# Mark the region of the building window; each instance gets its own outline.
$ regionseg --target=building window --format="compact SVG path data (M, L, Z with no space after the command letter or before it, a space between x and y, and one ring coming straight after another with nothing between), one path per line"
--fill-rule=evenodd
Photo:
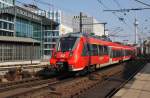
M3 24L3 29L7 29L7 23L5 21Z

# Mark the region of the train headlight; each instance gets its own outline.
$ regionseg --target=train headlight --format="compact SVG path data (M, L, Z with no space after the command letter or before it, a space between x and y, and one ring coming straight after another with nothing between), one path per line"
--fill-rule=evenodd
M73 56L73 52L71 51L69 55L70 57Z
M53 55L54 58L56 58L56 52L54 52Z

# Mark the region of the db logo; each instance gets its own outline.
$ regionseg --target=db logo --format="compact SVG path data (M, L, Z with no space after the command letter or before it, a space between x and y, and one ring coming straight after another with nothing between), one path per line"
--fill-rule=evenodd
M104 57L99 57L99 60L102 60L103 58Z
M61 57L64 58L65 56L65 54L61 54L60 58Z

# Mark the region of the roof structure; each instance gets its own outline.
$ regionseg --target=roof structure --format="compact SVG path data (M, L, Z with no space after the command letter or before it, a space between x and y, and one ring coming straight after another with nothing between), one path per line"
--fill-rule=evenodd
M41 42L34 39L30 38L16 37L12 37L4 36L0 36L0 41L13 42L17 42L30 43L39 43Z
M14 15L15 16L16 15L18 17L25 18L23 19L31 20L37 23L37 22L39 23L43 22L41 23L44 23L44 25L50 25L51 22L53 25L58 25L60 24L52 20L47 18L44 16L38 14L30 11L22 7L18 6L11 6L6 8L0 9L0 13Z

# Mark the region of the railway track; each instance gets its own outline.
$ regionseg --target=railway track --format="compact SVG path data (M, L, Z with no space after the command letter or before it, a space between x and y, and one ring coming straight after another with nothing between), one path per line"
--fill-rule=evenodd
M82 92L84 92L84 90L88 89L93 86L104 80L107 77L109 77L117 73L120 73L122 68L124 67L120 66L115 65L115 66L102 69L101 71L98 71L84 77L73 77L65 79L60 81L58 80L54 80L50 79L49 81L45 82L40 82L40 84L36 85L31 83L24 86L22 86L16 89L6 92L3 93L3 98L9 97L10 98L25 98L29 97L34 98L42 98L51 97L49 96L56 98L69 98L75 96L81 91ZM4 95L7 93L9 93L9 95L5 96ZM26 87L30 87L31 88L26 88ZM0 96L2 96L1 93ZM10 91L11 93L8 92Z
M28 91L26 90L36 87L34 88L38 88L38 86L43 86L43 83L45 85L56 81L56 78L48 79L44 80L37 78L33 78L31 79L27 79L19 81L10 82L8 83L4 83L0 84L0 98L6 98L11 97L17 94L17 95L21 93L21 92Z
M99 97L94 96L94 98L109 98L115 93L129 80L130 80L129 77L132 78L143 66L143 65L136 68L136 70L135 70L126 77L122 75L123 72L124 74L127 69L123 68L127 65L121 64L120 65L116 65L101 69L99 72L99 70L95 72L84 77L79 77L73 78L75 77L65 79L60 81L61 80L53 79L45 80L45 81L37 83L38 84L34 83L28 84L13 90L3 91L2 95L0 92L0 94L1 98L30 98L50 98L48 97L57 98L83 98L81 97L88 98L92 98L94 92L96 93L97 91L97 96ZM6 92L8 94L9 92L9 95L5 96ZM133 66L131 67L135 67L137 63ZM126 78L123 78L121 77L125 77ZM131 63L134 64L134 63L135 62Z
M29 79L25 79L11 82L1 83L0 84L0 88L8 87L9 86L16 85L28 82L32 81L36 81L40 79L38 78L27 78Z
M0 88L0 93L7 91L9 91L15 89L27 87L35 86L40 85L46 83L51 82L57 79L49 79L43 80L37 79L33 79L33 80L22 82L16 84L10 85L6 85ZM10 84L11 84L11 83L10 82Z

